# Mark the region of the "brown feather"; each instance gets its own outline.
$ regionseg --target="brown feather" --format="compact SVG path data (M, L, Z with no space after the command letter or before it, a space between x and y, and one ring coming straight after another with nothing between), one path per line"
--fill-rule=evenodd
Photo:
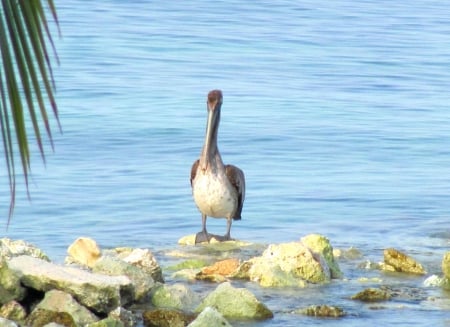
M193 164L191 168L190 180L191 188L193 185L193 180L195 179L197 170L199 163L199 159L197 159Z
M238 196L238 201L236 210L232 218L236 220L240 220L245 196L245 177L243 171L237 167L233 165L225 165L226 174L231 184L237 192Z

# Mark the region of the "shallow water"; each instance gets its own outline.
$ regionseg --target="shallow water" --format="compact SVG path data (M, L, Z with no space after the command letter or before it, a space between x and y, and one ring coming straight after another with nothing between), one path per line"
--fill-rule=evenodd
M63 135L54 130L55 152L48 146L45 168L36 154L32 162L31 204L23 188L19 189L16 212L5 236L25 239L42 248L54 261L63 261L67 246L80 235L92 237L103 247L128 246L148 247L158 252L175 247L179 237L199 231L201 219L191 197L189 181L190 166L200 153L206 120L205 100L208 90L220 87L225 95L218 143L225 162L238 165L246 173L247 191L242 220L233 224L233 237L263 244L295 240L309 233L323 233L338 248L358 247L369 260L381 260L384 247L398 247L424 263L430 273L439 273L441 257L450 246L450 149L450 112L447 107L450 102L450 31L446 1L388 2L359 2L340 0L320 5L316 2L220 2L200 1L151 3L146 1L121 2L112 0L86 5L81 1L69 0L58 3L62 38L56 42L61 65L54 70ZM280 313L272 320L254 326L323 325L438 325L449 322L447 311L427 301L379 312L345 301L350 289L361 287L353 281L298 291L279 291L285 302L273 295L264 299L276 308L299 306L308 299L327 300L328 292L354 314L342 320L320 320ZM209 219L210 232L224 233L225 221ZM8 213L6 178L3 174L1 212ZM449 295L432 289L432 296L448 299ZM345 271L350 277L358 275L351 264ZM412 286L421 285L421 280L413 279Z

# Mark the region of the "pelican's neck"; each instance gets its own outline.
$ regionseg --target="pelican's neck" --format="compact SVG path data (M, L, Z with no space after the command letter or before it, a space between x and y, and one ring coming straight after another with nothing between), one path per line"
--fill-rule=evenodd
M216 112L217 116L213 118L213 114L211 112L208 119L205 138L205 142L202 151L200 159L200 166L203 171L209 170L214 171L223 167L223 163L221 158L217 144L219 122L220 120L220 112Z

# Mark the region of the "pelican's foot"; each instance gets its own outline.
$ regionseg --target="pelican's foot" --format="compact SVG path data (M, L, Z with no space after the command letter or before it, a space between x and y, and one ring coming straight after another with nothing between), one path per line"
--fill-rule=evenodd
M195 244L204 243L209 243L210 239L210 235L207 233L202 231L198 233L197 232L195 239Z

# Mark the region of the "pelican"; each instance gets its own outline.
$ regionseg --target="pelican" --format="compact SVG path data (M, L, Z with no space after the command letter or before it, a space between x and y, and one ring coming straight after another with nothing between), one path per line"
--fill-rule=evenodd
M202 216L202 231L196 234L195 243L209 242L210 236L214 236L218 240L222 241L231 239L230 230L231 230L232 220L240 220L245 194L245 179L243 171L234 165L224 165L217 144L217 138L220 119L220 113L223 99L221 90L213 90L208 93L207 102L207 120L205 140L201 153L200 158L192 164L190 180L194 200ZM206 227L207 216L217 218L227 218L227 229L226 233L223 237L208 234Z

